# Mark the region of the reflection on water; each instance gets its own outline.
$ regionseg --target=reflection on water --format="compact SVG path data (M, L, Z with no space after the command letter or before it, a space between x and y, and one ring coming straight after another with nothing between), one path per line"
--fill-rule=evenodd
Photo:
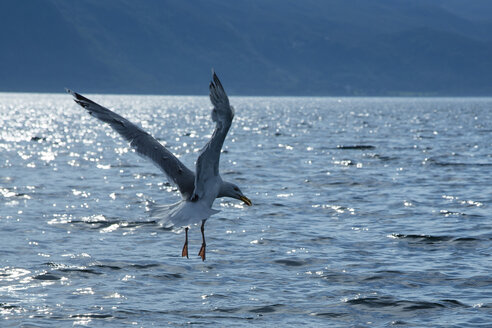
M0 94L0 309L2 324L39 326L76 325L97 326L148 325L281 326L447 326L488 325L492 319L490 287L492 229L490 223L492 147L492 99L267 98L231 98L237 114L221 156L221 174L237 182L255 205L249 208L233 200L218 200L213 207L222 211L207 222L209 255L203 264L199 257L180 258L184 234L164 228L145 214L148 202L171 203L179 198L177 191L152 164L134 154L125 142L108 127L86 114L66 95L32 94ZM92 98L140 124L190 167L213 130L208 97L110 96L97 95ZM198 253L202 241L198 228L190 231L190 254Z

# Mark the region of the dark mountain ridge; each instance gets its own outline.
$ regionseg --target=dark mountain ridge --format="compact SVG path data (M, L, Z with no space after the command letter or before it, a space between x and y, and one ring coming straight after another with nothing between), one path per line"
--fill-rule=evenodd
M143 1L117 0L96 1L32 0L19 1L5 0L0 3L0 43L0 91L61 92L65 86L84 92L111 93L184 94L206 94L210 70L213 66L226 83L231 94L258 95L492 95L492 2L478 0L468 7L466 0L348 0L344 1L326 0L271 0L227 1L223 0Z

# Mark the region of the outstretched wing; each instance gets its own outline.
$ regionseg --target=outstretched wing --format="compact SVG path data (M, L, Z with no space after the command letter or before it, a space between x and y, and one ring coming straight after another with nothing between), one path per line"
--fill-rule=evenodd
M167 176L170 181L176 185L184 198L190 198L194 189L194 182L195 178L194 173L190 170L169 151L149 134L136 125L121 116L81 95L77 93L67 89L67 92L73 96L76 103L87 110L89 114L108 124L125 139L130 142L131 147L135 149L137 153L152 160Z
M234 108L229 104L229 100L220 81L213 71L213 79L210 84L210 99L214 107L212 111L212 119L216 124L215 129L211 138L201 151L196 163L196 167L195 188L193 198L196 199L202 198L206 191L207 182L219 175L219 168L220 154L224 141L232 122L234 115Z

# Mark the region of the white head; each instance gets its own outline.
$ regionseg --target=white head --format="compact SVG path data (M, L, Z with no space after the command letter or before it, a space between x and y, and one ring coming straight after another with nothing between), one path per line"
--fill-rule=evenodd
M220 189L218 197L228 197L237 199L243 201L246 205L251 206L252 204L251 200L246 197L241 191L238 186L234 184L229 182L223 181Z

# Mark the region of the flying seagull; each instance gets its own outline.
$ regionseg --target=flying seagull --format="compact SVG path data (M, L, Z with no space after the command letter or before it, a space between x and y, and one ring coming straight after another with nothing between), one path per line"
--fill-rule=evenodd
M214 107L211 114L213 120L216 124L212 137L201 151L197 159L194 172L189 169L175 156L148 133L128 120L108 109L77 93L67 89L67 92L73 96L76 103L86 109L89 114L108 124L125 139L130 143L137 153L153 161L167 176L170 181L176 185L182 196L182 200L174 204L168 205L153 205L150 210L150 215L160 220L166 226L185 227L185 241L182 251L182 256L188 257L188 230L192 225L201 223L202 245L198 254L204 262L206 249L204 230L205 223L208 218L220 211L212 209L214 199L222 197L231 197L242 201L250 207L253 203L242 193L238 186L230 182L223 181L219 172L220 153L226 136L230 128L234 115L234 108L229 104L229 100L217 75L213 72L212 80L209 86L210 92L210 99Z

